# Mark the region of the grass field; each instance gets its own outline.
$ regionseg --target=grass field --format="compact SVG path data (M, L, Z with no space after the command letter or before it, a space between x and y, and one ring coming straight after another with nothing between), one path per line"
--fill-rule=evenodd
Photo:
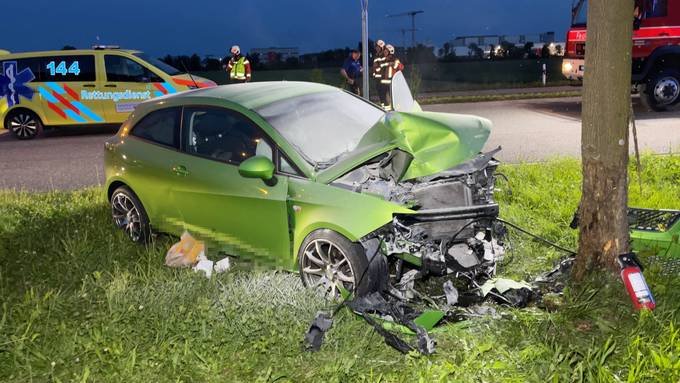
M418 93L487 89L528 87L541 86L542 63L546 63L548 71L548 85L552 86L573 84L562 76L561 71L562 60L557 58L545 60L518 60L455 62L449 63L423 64L417 65L423 83L419 86ZM341 86L343 82L338 68L271 70L254 71L253 76L253 81L307 81L320 82L335 86ZM226 72L219 72L197 72L196 74L213 80L220 84L228 83L228 76ZM406 79L411 79L411 67L407 66L405 70Z
M0 193L0 374L0 382L113 382L219 381L401 382L428 381L485 382L677 382L680 376L680 276L664 274L658 267L648 267L646 274L660 304L654 313L635 313L617 277L600 276L594 281L567 288L563 308L551 313L534 308L522 310L500 308L504 319L483 318L443 326L434 336L438 343L437 353L430 357L400 354L384 344L381 337L356 316L341 310L319 353L303 352L302 337L315 312L327 305L311 292L301 288L297 275L241 267L208 280L187 270L169 269L163 265L164 252L174 240L161 236L147 248L133 245L112 228L106 203L98 190L90 189L76 192L35 194L8 191ZM580 166L576 160L561 159L545 164L504 165L501 170L509 177L513 193L509 196L506 182L498 193L502 216L565 246L575 247L576 234L567 227L579 198ZM640 193L632 176L630 205L654 208L680 208L680 157L644 156L644 192ZM513 259L499 271L505 276L528 278L550 268L561 255L513 234Z

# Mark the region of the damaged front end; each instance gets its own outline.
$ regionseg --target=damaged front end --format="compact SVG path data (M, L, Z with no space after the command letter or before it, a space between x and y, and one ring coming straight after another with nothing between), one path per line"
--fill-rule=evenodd
M409 213L394 214L392 222L361 238L363 243L378 239L381 244L380 249L389 261L396 286L407 297L413 286L413 279L428 276L454 275L471 284L480 277L489 278L495 274L496 263L503 258L505 252L503 243L504 229L496 220L500 209L493 199L496 179L496 169L499 163L494 156L499 149L479 155L450 169L432 175L399 181L412 160L406 152L396 149L377 157L334 181L333 185L361 193L375 195L410 209Z

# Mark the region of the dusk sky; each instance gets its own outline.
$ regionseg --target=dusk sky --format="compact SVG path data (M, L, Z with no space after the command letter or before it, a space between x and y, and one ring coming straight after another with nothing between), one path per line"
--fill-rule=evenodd
M245 52L251 48L275 46L298 47L304 53L346 46L355 47L361 38L359 0L162 0L72 0L65 2L42 0L25 1L3 0L0 47L13 52L58 49L65 45L73 45L79 48L90 47L99 35L101 44L116 44L126 48L140 49L155 55L176 54L225 55L232 44L239 44ZM397 45L402 45L401 29L410 27L410 18L385 18L387 14L422 9L425 13L417 16L417 40L439 46L455 36L485 34L534 34L555 30L557 40L563 40L570 20L571 0L369 0L369 26L371 39L382 38Z

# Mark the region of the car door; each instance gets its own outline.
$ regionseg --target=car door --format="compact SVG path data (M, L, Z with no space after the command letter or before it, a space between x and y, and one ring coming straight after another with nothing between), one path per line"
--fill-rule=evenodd
M168 84L157 74L138 61L124 55L113 53L105 53L104 58L104 65L106 78L103 85L104 89L104 109L109 123L122 123L138 104L153 97L176 92L174 88Z
M171 197L171 187L176 178L176 169L171 165L181 160L182 155L179 150L180 144L180 133L181 107L171 107L153 111L149 113L133 126L126 140L125 145L121 145L120 162L120 171L124 180L137 195L140 199L150 219L152 226L158 229L180 235L183 229L177 204Z
M179 171L172 192L186 228L206 239L217 243L219 247L233 255L250 256L269 263L290 259L290 239L287 206L288 180L287 176L277 175L276 184L266 183L260 179L244 178L239 174L238 165L245 160L256 155L273 159L273 145L261 130L244 116L223 107L184 107L182 131L183 159L174 165Z
M103 101L94 94L98 86L95 58L94 54L83 54L81 55L70 55L48 56L40 58L40 83L37 88L41 103L46 125L88 125L104 123L105 119L103 111Z

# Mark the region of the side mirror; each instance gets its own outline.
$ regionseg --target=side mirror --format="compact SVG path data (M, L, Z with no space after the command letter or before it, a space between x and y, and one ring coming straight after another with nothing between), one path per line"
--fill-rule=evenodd
M240 175L246 178L258 178L263 180L267 185L272 186L276 184L276 179L274 175L275 164L268 158L263 156L254 156L244 161L239 165L238 170Z

